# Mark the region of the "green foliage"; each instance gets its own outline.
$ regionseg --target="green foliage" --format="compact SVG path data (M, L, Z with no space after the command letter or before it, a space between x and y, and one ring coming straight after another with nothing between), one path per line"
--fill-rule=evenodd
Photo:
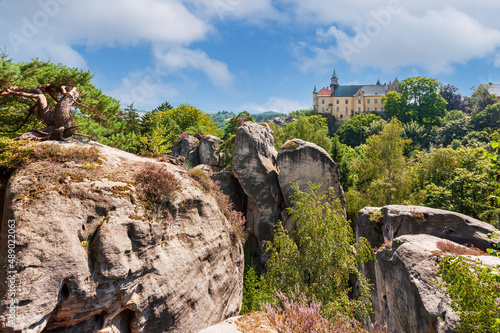
M355 115L350 119L341 125L339 129L336 134L339 138L340 142L349 146L354 147L364 144L367 138L372 135L377 134L382 130L385 123L380 116L372 114L361 113ZM381 120L381 122L377 121Z
M281 128L272 122L268 124L274 132L275 146L277 150L287 141L295 138L314 143L323 148L328 152L330 152L332 148L332 142L328 135L328 128L326 118L317 115L309 116L308 117L304 116L299 117L297 121L292 122Z
M482 84L477 87L472 87L471 89L473 93L469 100L473 110L476 112L484 110L488 106L498 103L498 97L493 91L493 87L488 84Z
M366 240L362 241L356 246L353 232L344 216L343 210L332 188L328 194L318 195L319 186L310 184L310 193L299 192L298 186L294 185L295 194L294 203L294 209L288 209L293 219L298 225L297 230L290 233L286 232L280 222L276 225L273 242L267 244L267 253L271 256L266 264L267 272L264 277L264 289L268 291L267 297L273 299L275 290L279 290L289 297L298 286L308 299L322 302L322 312L329 317L346 317L350 318L354 315L364 320L369 313L371 308L369 300L369 289L365 276L359 272L358 267L360 260L368 260L373 255ZM349 300L349 277L353 273L359 280L360 296L355 300Z
M290 113L289 113L288 117L293 118L298 118L302 116L306 116L307 117L312 116L317 114L317 112L313 109L300 109L302 110L297 110Z
M435 79L424 77L412 77L401 81L399 86L400 92L388 92L382 99L387 114L390 118L395 117L404 123L415 120L421 123L436 123L445 115L447 103L439 93L442 89L442 85Z
M475 131L479 131L487 129L498 129L500 126L500 102L495 104L486 106L485 108L480 111L473 114L471 118L471 123Z
M380 206L399 203L403 203L409 192L410 187L408 173L406 169L406 159L403 154L405 147L410 141L401 137L402 124L398 120L393 119L380 134L369 137L366 144L365 153L362 158L353 165L358 177L355 186L357 190L362 192L366 197L369 204L375 206Z
M222 139L226 141L230 139L232 135L235 135L237 130L244 122L249 121L254 121L253 117L246 111L242 111L244 112L241 112L236 116L230 119L225 129L224 130L224 135Z
M245 267L244 279L243 294L243 300L241 309L240 314L241 315L254 311L258 311L261 309L261 305L263 301L263 296L261 288L262 280L255 267L253 264L250 264Z
M434 127L431 134L434 145L437 146L447 147L455 140L460 140L466 136L471 130L470 119L466 117L461 111L454 110L454 111L447 112L441 123L439 127Z
M280 113L272 111L268 111L266 112L265 112L254 114L251 116L253 117L255 122L261 123L262 122L268 122L277 117L284 117L284 118L288 117L288 115L284 113Z
M236 116L235 112L229 111L220 111L215 114L211 114L210 117L212 121L216 124L217 128L222 129L227 125L227 120L232 118Z
M422 202L412 202L416 204L422 204L430 207L444 209L458 212L478 218L485 212L494 208L493 203L490 197L494 193L496 186L489 161L484 155L484 149L460 149L440 148L420 157L414 166L412 175L414 191L422 190L424 194ZM485 222L492 222L486 218Z
M438 272L445 281L444 285L452 301L452 307L460 316L460 321L456 328L458 332L497 332L500 328L500 307L497 305L500 300L500 277L498 272L499 268L484 267L480 261L474 262L466 258L461 257L447 256L440 264L440 268Z
M116 116L119 110L119 104L117 100L105 95L91 83L93 75L88 71L83 71L76 68L70 68L62 65L36 59L29 62L15 63L8 59L2 59L0 63L0 91L12 89L18 92L33 92L39 89L47 96L49 107L53 112L56 103L51 96L60 96L60 86L76 86L79 92L78 104L80 113L101 124L105 124ZM13 130L29 113L29 109L36 103L36 99L28 99L17 96L0 96L0 113L1 117L0 126L3 131ZM30 125L41 125L35 121ZM36 118L35 113L32 118Z
M221 135L215 124L209 117L200 110L190 105L182 104L177 107L172 109L169 103L165 101L160 107L145 115L142 124L142 136L140 139L142 150L155 154L168 153L181 133L205 135L209 134L219 136Z

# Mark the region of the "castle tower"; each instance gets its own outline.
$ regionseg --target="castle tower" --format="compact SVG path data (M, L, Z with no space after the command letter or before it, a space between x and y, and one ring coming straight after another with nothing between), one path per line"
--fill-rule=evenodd
M318 95L316 85L314 86L313 95L313 108L317 110L318 106Z
M338 81L338 76L337 78L336 73L335 68L331 78L331 82L330 86L331 90L333 90L339 86Z

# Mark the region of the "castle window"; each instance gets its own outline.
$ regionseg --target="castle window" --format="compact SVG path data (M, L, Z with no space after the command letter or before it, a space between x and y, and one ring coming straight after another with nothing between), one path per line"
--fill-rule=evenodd
M376 100L375 98L374 103L377 104L378 102L377 98Z
M337 112L339 112L339 107L337 107Z
M368 113L370 111L370 107L368 107L367 109Z
M325 100L323 98L322 103L323 104L325 104Z
M358 112L361 112L361 107L358 107Z
M384 108L382 106L381 111L384 111Z
M367 99L367 104L370 104L370 99Z
M375 107L374 111L377 111L377 107Z
M358 99L358 104L361 104L361 99Z
M336 103L339 104L339 100L337 98Z
M346 99L345 102L345 104L348 104L348 99Z
M346 116L348 113L348 107L346 107L345 112L346 110Z
M322 112L326 111L325 110L324 106L322 109Z

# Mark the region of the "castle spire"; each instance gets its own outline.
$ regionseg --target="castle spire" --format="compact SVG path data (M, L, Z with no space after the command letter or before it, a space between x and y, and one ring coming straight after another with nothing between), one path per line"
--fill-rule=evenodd
M333 71L332 79L335 78L337 78L336 73L335 67L334 69L334 73Z
M316 93L317 91L316 84L314 87L313 93Z

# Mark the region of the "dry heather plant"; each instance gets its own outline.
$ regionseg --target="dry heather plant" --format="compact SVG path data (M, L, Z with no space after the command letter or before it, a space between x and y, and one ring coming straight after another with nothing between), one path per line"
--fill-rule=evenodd
M157 203L168 202L172 200L180 189L180 182L173 173L169 172L164 166L154 163L146 163L137 174L135 178L137 188L142 195L149 201L153 203Z
M452 254L457 255L467 255L480 256L485 255L487 254L482 251L472 246L469 247L461 245L448 241L438 241L437 240L436 245L441 251Z
M245 229L245 223L246 221L242 213L234 210L234 205L226 194L223 193L217 181L213 181L205 172L199 169L189 169L189 175L201 185L205 191L212 194L216 201L219 208L231 224L230 232L235 236L237 240L243 241L247 236Z
M339 318L336 320L324 318L321 312L321 302L309 301L303 292L302 294L297 286L293 295L289 299L283 292L276 292L277 300L272 304L265 304L264 309L270 321L278 333L308 333L312 332L321 333L366 333L370 332L377 333L383 333L387 332L386 327L382 327L372 324L369 331L365 329L363 324L353 318Z

